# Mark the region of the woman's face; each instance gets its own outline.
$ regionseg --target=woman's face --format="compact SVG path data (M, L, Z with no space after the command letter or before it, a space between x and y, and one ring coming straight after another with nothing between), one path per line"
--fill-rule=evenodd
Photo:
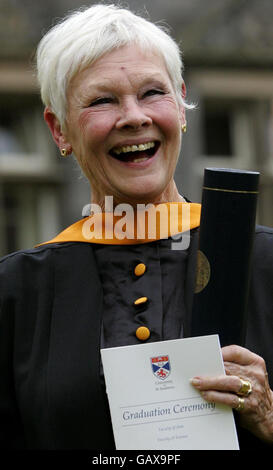
M73 78L68 89L66 129L64 135L90 182L92 189L92 202L102 204L105 196L113 196L115 203L126 202L133 204L140 202L162 202L173 198L173 177L181 145L181 126L184 122L184 107L178 105L173 87L162 58L154 53L144 53L135 46L126 46L107 54Z

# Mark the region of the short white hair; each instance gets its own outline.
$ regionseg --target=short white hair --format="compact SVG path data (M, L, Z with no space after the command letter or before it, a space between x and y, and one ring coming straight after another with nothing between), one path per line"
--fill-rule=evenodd
M164 27L158 26L126 9L113 5L106 5L99 4L72 12L60 22L50 29L41 40L37 49L37 75L40 86L42 102L53 111L62 126L65 124L66 110L66 92L71 79L80 71L89 66L106 53L123 46L130 44L135 44L146 50L158 52L163 58L175 91L178 102L184 104L185 107L193 107L184 102L182 95L182 75L183 65L181 53L178 46Z

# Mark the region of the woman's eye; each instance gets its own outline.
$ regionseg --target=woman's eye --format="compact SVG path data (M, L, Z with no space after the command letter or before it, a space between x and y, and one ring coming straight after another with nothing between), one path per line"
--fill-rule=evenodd
M104 97L102 98L98 98L91 102L89 106L90 107L98 105L107 104L111 102L113 100L109 97Z
M163 95L166 93L162 90L156 89L151 89L144 93L144 97L147 97L155 95Z

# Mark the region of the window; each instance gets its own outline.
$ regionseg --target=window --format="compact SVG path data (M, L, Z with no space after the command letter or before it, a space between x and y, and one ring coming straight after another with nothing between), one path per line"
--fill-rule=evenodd
M30 182L23 179L19 181L0 182L0 257L12 252L22 249L32 248L37 243L50 239L60 231L59 218L58 185L55 183L43 182Z
M19 95L0 94L1 111L0 116L0 155L11 154L24 155L26 156L36 151L35 144L36 144L35 137L35 120L37 105L37 97L17 94Z
M7 191L3 191L3 210L5 214L4 218L5 222L3 229L3 237L5 241L6 252L8 253L12 252L16 250L18 246L18 228L17 221L18 217L17 216L19 208L19 202L17 197L15 197L15 194L9 193Z
M217 157L233 157L232 138L232 109L223 104L219 106L215 103L204 102L203 123L203 154L210 158L210 156Z

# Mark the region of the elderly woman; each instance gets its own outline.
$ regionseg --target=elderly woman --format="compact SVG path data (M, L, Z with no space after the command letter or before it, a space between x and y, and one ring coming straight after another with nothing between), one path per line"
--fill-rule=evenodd
M85 235L91 232L90 217L81 220L52 240L33 249L9 255L0 261L0 307L1 311L0 348L1 379L0 385L1 448L27 449L114 449L111 424L100 361L100 348L179 338L187 334L187 320L194 288L192 283L200 210L200 206L186 202L177 190L174 175L186 121L185 85L181 75L182 66L178 47L167 33L148 21L126 10L111 6L96 5L72 14L46 34L38 47L37 60L45 120L62 155L74 154L90 183L94 216L102 215L92 237ZM240 446L273 444L273 395L269 385L265 362L272 372L271 342L272 338L272 261L273 231L264 227L257 235L246 348L230 345L222 349L226 376L192 378L192 383L207 400L228 405L237 411L238 429L245 429ZM183 250L171 250L172 237L156 235L152 238L122 237L122 229L111 235L106 217L121 204L131 206L134 216L139 205L149 203L157 207L166 204L169 212L173 203L190 208L191 245Z

